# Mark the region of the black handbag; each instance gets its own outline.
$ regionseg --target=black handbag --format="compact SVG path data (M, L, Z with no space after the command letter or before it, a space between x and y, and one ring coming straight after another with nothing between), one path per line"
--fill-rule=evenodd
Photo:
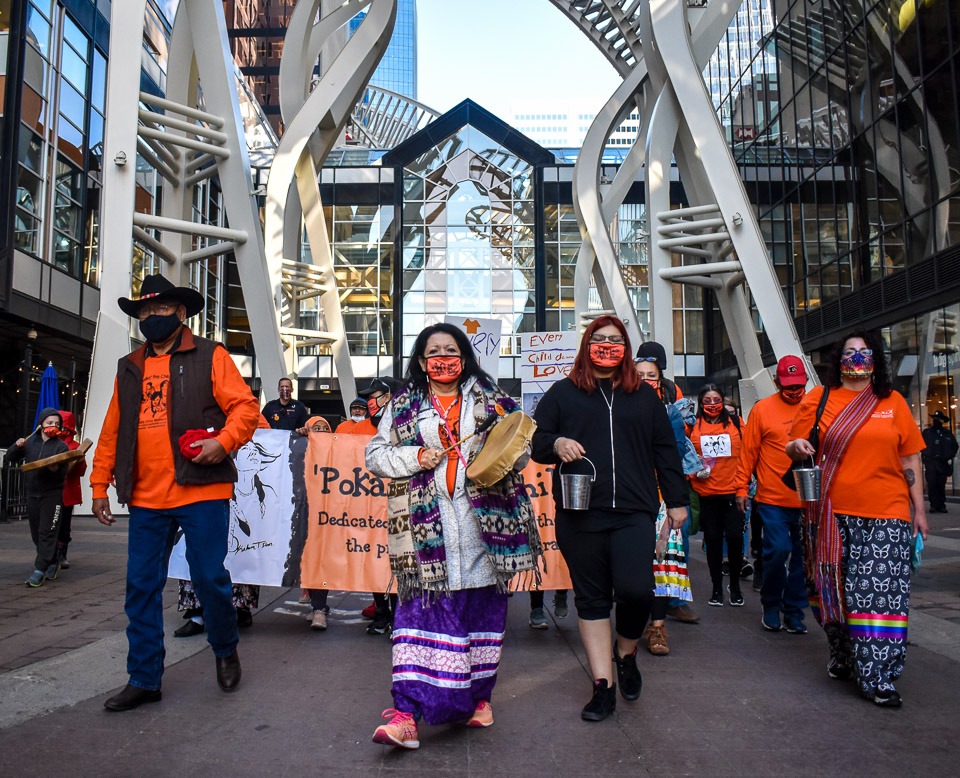
M808 441L815 450L819 449L820 428L819 427L820 421L825 408L830 390L830 388L825 386L817 407L815 419L813 426L808 436ZM793 470L800 468L805 467L805 460L801 460L793 462L786 472L782 474L781 479L785 486L796 492L796 483L794 477Z

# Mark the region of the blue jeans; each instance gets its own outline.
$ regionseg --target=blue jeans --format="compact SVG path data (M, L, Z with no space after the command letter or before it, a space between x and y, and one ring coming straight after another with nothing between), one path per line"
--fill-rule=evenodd
M808 605L805 582L803 542L801 523L803 510L777 506L756 502L755 507L763 523L763 578L761 588L761 601L764 611L782 611L785 615L794 614L802 617L804 608Z
M150 690L160 689L165 657L162 595L168 572L168 564L178 527L183 530L186 541L186 558L199 600L203 605L207 637L216 657L227 657L234 651L238 642L237 615L232 601L231 578L224 566L227 551L229 508L228 500L210 500L162 510L130 506L127 575L125 610L129 623L126 631L129 645L127 667L131 685Z
M688 506L687 511L687 518L681 528L682 540L682 546L685 558L689 569L690 560L689 555L689 532L691 525L691 518L690 509ZM671 598L668 604L671 607L679 607L686 602L678 598Z

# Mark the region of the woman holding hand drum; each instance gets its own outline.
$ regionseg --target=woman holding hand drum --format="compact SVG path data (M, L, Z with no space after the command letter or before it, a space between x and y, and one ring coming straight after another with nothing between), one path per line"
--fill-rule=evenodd
M518 470L528 458L526 449L503 478L484 488L467 476L467 469L487 437L475 434L491 416L515 411L517 407L480 368L466 334L449 323L424 328L414 344L405 385L395 393L383 411L376 434L366 448L366 465L375 475L391 478L388 501L388 536L391 571L398 586L399 602L393 621L393 694L395 708L383 712L388 722L375 730L373 742L412 749L419 747L418 722L421 716L429 725L460 721L477 728L493 725L491 694L496 680L507 614L507 587L515 573L533 573L541 548L536 519Z
M814 610L827 635L830 647L829 676L836 679L854 678L862 695L881 706L898 707L902 701L893 683L902 673L906 648L911 550L917 533L928 535L921 482L919 452L925 445L905 399L893 389L880 336L875 332L857 332L840 340L827 359L825 382L830 391L819 422L819 449L815 451L808 439L824 389L818 386L804 397L792 426L786 452L795 461L815 459L822 471L820 501L806 504L808 532L808 572L813 576L820 602ZM914 511L912 532L910 514L911 503Z
M581 635L593 678L593 695L580 715L587 721L601 721L615 710L616 686L612 681L611 651L624 700L638 699L642 681L636 662L636 648L649 616L654 586L655 522L659 507L658 484L667 506L670 526L678 529L687 518L688 493L671 424L657 392L642 381L628 355L633 352L623 323L613 316L602 316L587 326L570 375L552 386L541 399L534 416L538 426L533 439L533 459L544 464L562 464L562 472L553 472L557 541L571 574ZM585 511L562 508L561 473L592 473L591 464L597 471ZM612 646L610 613L616 601L616 643ZM571 466L567 465L581 459L590 460Z

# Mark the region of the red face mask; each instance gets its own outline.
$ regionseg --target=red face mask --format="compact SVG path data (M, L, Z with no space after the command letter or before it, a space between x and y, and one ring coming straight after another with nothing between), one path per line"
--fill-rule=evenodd
M805 386L798 386L796 387L792 387L782 388L780 391L781 396L784 401L789 404L796 404L801 401L805 393Z
M591 362L596 366L602 368L609 368L614 367L620 364L624 358L625 348L623 344L607 343L593 343L589 344L589 354Z
M63 434L62 430L58 427L54 425L50 425L43 428L43 433L47 435L50 438L59 437Z
M703 403L702 407L704 414L709 417L714 418L719 416L723 407L721 401L716 403Z
M426 358L426 372L431 379L440 383L451 383L455 381L460 377L462 370L462 359L458 356L451 355L449 356L433 356Z
M367 403L368 413L372 419L381 413L382 408L378 402L383 398L385 406L387 399L385 395L377 398L368 398Z
M647 384L659 392L659 379L643 379L646 384Z

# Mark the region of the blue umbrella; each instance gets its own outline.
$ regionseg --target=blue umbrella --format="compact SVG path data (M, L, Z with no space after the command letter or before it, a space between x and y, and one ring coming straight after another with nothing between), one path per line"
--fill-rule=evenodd
M57 373L51 362L42 374L38 406L33 429L35 430L41 421L40 414L41 410L48 408L60 409L59 400L59 389Z

